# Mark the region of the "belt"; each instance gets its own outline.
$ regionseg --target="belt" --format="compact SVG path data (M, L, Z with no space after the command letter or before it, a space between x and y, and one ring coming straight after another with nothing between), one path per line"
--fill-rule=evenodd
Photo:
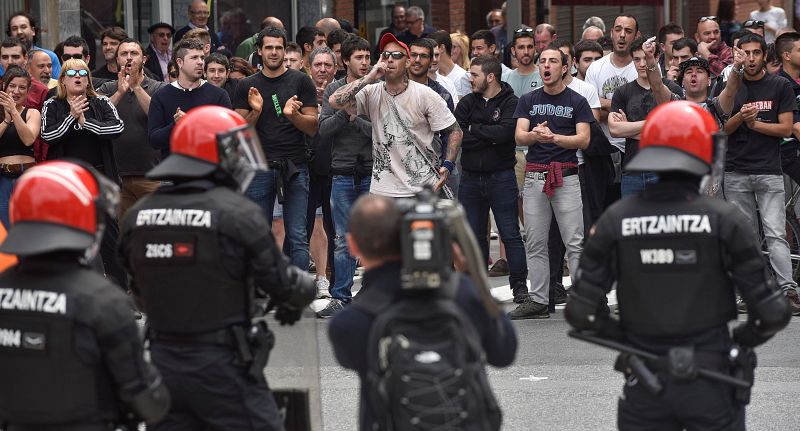
M160 342L178 344L196 344L219 345L233 347L236 345L235 340L229 328L212 331L200 333L168 333L156 331L151 329L148 334L148 338L154 342Z
M26 170L32 167L37 163L33 162L30 162L28 163L12 163L10 164L0 163L0 174L7 175L13 175L18 176L22 174Z
M548 172L544 171L545 172L526 172L525 175L526 178L529 178L543 181L546 180ZM572 176L578 174L579 168L567 168L562 170L562 177Z
M29 425L7 424L4 429L7 431L39 431L43 430L54 431L111 431L117 428L110 424L81 424L59 425L35 425L27 424Z

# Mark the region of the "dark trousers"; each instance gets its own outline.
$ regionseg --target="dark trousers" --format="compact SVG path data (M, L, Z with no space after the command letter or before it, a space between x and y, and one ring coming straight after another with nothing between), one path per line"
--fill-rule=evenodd
M104 213L105 231L101 240L99 253L102 261L103 270L107 277L124 289L127 289L127 273L118 262L116 252L116 245L118 241L119 233L119 227L116 219Z
M156 431L194 431L210 429L232 431L276 431L285 429L272 394L265 382L256 383L246 376L246 369L234 364L235 354L232 348L220 346L175 344L154 342L151 348L152 361L160 371L170 392L173 406L166 418L151 428Z
M705 379L697 379L685 382L661 378L665 389L660 395L654 396L644 388L642 384L626 385L623 391L625 396L618 401L618 427L620 431L713 431L745 431L744 408L738 405L734 398L733 390L731 386Z

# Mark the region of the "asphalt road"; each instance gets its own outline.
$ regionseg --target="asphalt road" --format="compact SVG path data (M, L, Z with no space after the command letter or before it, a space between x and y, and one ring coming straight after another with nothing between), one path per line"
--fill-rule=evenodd
M504 413L504 430L616 430L616 406L623 382L621 375L613 371L614 353L567 337L568 326L560 309L548 319L518 321L514 323L520 341L516 362L506 369L489 368L489 378ZM268 371L271 386L291 385L298 379L313 387L319 382L320 398L312 402L313 430L357 430L359 399L359 380L355 374L337 365L327 337L327 321L310 318L303 323L302 330L279 329L276 333L278 340ZM752 401L747 410L748 430L800 430L800 318L795 317L785 330L768 343L758 349L759 361ZM507 284L507 278L494 278L491 283L496 286ZM501 298L507 287L498 287L494 293ZM313 366L317 357L319 361L319 369ZM324 306L324 302L317 302L316 307ZM296 356L286 351L300 352ZM316 336L317 344L311 341Z

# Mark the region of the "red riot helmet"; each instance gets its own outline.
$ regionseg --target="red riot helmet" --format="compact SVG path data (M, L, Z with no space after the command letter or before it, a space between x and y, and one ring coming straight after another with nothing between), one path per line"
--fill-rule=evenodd
M42 163L26 171L18 180L11 195L9 203L10 228L6 239L0 247L1 252L23 256L35 255L58 251L87 251L91 254L95 253L105 228L104 212L115 217L119 202L119 187L108 179L91 168L64 160Z
M240 190L244 190L258 170L267 170L266 159L255 131L241 115L230 109L213 105L206 105L191 110L177 123L172 132L170 140L171 154L157 166L147 173L147 177L153 179L180 180L206 177L219 170L225 173L237 182Z
M647 117L641 135L638 152L625 167L625 171L640 172L683 172L699 176L708 175L713 159L717 140L722 137L718 126L712 115L696 103L685 101L674 101L656 107Z

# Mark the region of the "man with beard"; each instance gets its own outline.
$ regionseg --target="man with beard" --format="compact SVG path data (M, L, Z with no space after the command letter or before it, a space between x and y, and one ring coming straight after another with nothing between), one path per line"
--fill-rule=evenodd
M189 110L202 105L216 105L231 108L231 102L227 92L202 80L204 64L203 44L197 39L188 39L178 43L174 48L176 61L179 73L178 79L170 85L165 86L152 96L148 112L148 133L150 145L161 153L163 159L169 154L169 140L173 128Z
M625 139L612 137L608 128L608 117L611 111L611 103L615 90L632 81L636 80L638 75L630 53L630 47L633 41L640 36L637 19L630 15L621 15L616 17L610 35L613 44L611 53L592 63L586 71L586 82L592 85L597 89L601 104L600 123L602 129L611 144L615 145L623 154L625 150ZM618 152L611 155L616 171L616 178L614 184L608 188L605 201L610 204L619 197L621 192L619 182L621 178L621 156Z
M516 30L513 36L511 49L512 55L517 61L517 68L509 71L503 75L502 80L507 82L516 96L520 97L541 86L542 82L538 69L534 61L536 54L534 30L526 28Z
M544 86L521 97L513 117L517 119L515 134L516 145L530 146L526 158L525 183L523 191L523 209L525 222L527 267L537 269L529 272L530 285L528 298L509 314L511 319L534 319L549 318L549 271L548 234L552 217L557 220L562 239L567 249L567 260L571 277L575 278L584 235L584 227L576 150L588 148L590 138L590 126L595 120L586 98L566 86L562 77L569 72L567 56L554 46L545 49L540 55L539 68Z
M58 79L61 68L61 64L55 53L49 50L39 47L35 45L39 29L36 24L36 20L26 12L19 11L10 16L7 23L6 33L8 37L15 37L21 40L27 51L31 51L34 49L38 49L47 53L51 60L52 64L52 71L51 78ZM4 68L0 64L0 77L4 72Z
M381 59L366 76L342 87L332 94L329 101L335 109L357 109L358 115L364 114L372 121L373 153L374 159L370 193L393 197L409 197L421 190L423 185L432 185L436 191L442 189L453 170L463 134L455 118L446 107L445 101L435 92L426 86L408 79L406 72L409 67L410 51L406 45L398 41L391 33L387 33L380 42ZM439 166L437 153L431 144L435 132L448 134L446 158ZM449 188L445 188L445 195L452 197ZM378 81L385 76L385 82Z
M159 162L158 153L140 138L147 133L148 113L152 96L168 83L151 79L144 74L144 63L146 59L143 48L137 40L125 37L117 46L114 61L117 65L113 68L118 71L116 81L108 81L98 89L99 93L107 95L116 108L119 116L123 120L125 127L121 135L112 141L118 172L122 180L120 191L120 218L138 200L155 190L159 186L160 182L145 178L145 174Z
M720 28L715 16L704 16L699 19L695 36L698 43L697 51L699 55L709 61L712 74L718 76L726 66L732 64L733 58L732 50L725 42L721 40L720 32Z
M258 53L261 57L263 66L260 72L240 80L233 107L254 126L258 134L265 153L269 158L270 171L257 173L246 192L247 196L261 207L266 218L271 221L276 200L283 205L284 224L292 264L302 268L309 268L309 242L307 236L307 212L309 193L309 162L306 150L306 136L314 136L318 129L318 110L315 84L307 74L285 67L284 62L286 42L286 32L274 27L267 27L259 33ZM313 32L311 38L313 44Z
M51 89L58 85L58 81L51 78L52 62L46 52L39 50L35 50L28 54L29 59L28 64L28 72L31 76L31 78L37 80Z
M118 47L122 40L129 38L124 29L115 26L105 29L100 36L102 51L106 64L92 71L93 78L101 78L111 80L117 80L118 69L116 56Z
M352 301L353 278L356 268L356 262L347 245L348 223L351 208L358 197L369 192L372 167L372 125L364 116L358 116L354 109L332 109L328 99L336 90L365 76L370 71L370 44L363 38L351 35L342 42L342 57L347 73L347 77L333 82L324 90L319 128L319 137L331 140L330 172L332 176L331 195L331 207L335 236L334 256L333 263L336 276L329 293L332 298L328 305L316 314L321 318L332 317Z
M488 223L489 211L493 212L500 235L503 239L509 268L509 281L515 302L522 303L529 297L526 282L528 273L524 247L519 229L518 214L518 191L514 168L516 162L514 135L515 124L514 115L518 100L510 86L497 78L502 74L499 60L491 56L482 56L474 59L469 68L473 91L459 102L456 112L456 117L464 133L462 161L463 173L458 195L470 225L480 243L484 261L488 260L489 252L486 232Z
M639 136L644 125L646 116L657 104L652 91L647 72L647 64L643 48L644 38L639 38L631 44L630 52L637 74L637 78L614 91L608 123L611 136L625 139L625 145L623 159L623 170L621 186L621 197L637 194L644 189L645 185L656 182L658 178L655 174L643 172L630 173L625 171L625 164L637 153L639 144ZM657 80L661 81L674 93L678 95L682 94L681 88L673 82L659 76Z
M737 92L732 115L723 129L730 136L726 158L724 184L724 195L726 199L741 209L753 228L757 229L756 204L769 252L769 260L779 285L789 300L794 315L800 315L800 298L797 291L798 287L793 278L788 244L785 239L785 194L780 152L781 139L791 136L794 116L797 109L793 90L789 82L784 78L766 73L764 66L766 43L758 34L746 34L739 39L737 46L743 50L747 57L743 65L733 71L744 78L743 87Z

